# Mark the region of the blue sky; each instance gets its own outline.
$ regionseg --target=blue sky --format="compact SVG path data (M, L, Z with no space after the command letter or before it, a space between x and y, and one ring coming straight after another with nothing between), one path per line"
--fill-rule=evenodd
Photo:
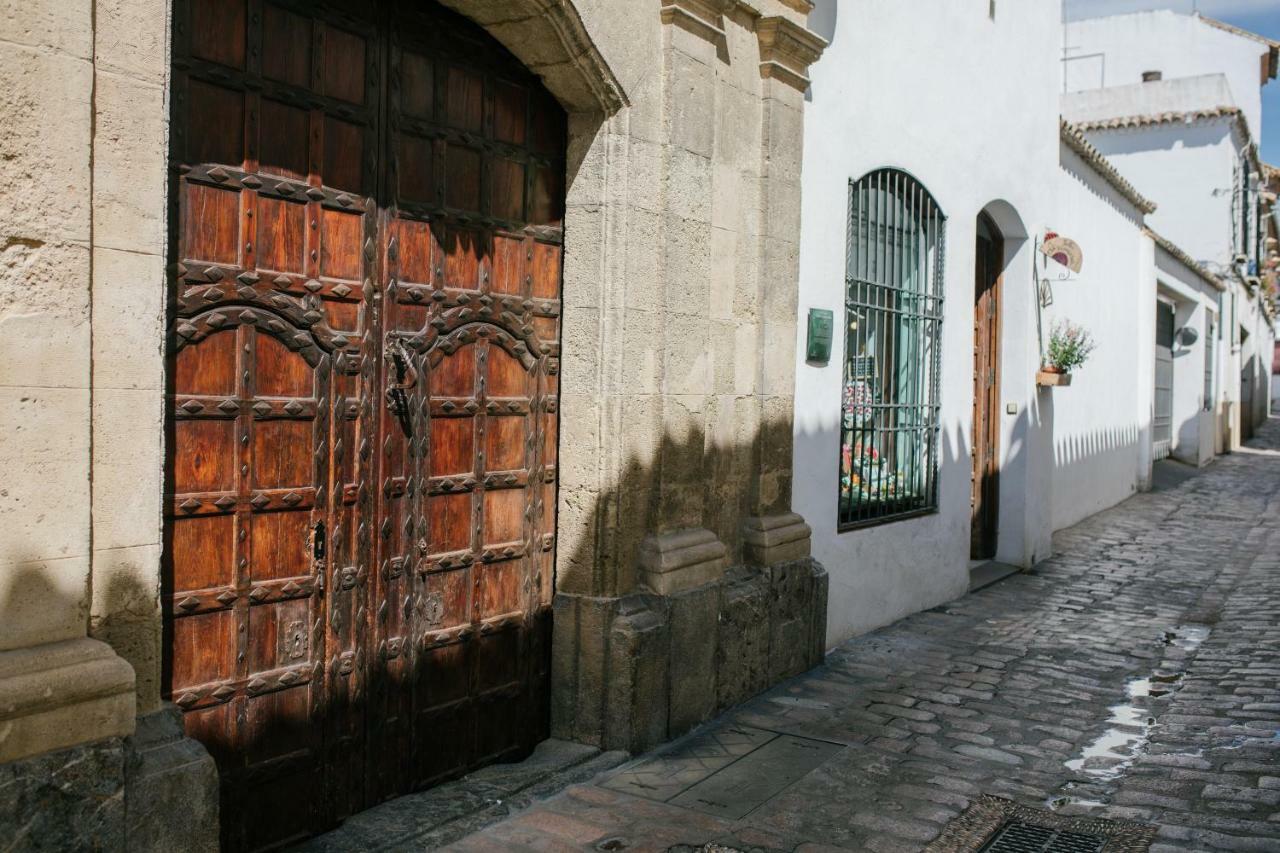
M1066 14L1069 19L1121 13L1140 10L1165 8L1190 13L1194 7L1204 14L1280 41L1280 0L1064 0ZM1262 158L1268 163L1280 165L1280 80L1272 80L1263 90L1263 138L1261 142Z

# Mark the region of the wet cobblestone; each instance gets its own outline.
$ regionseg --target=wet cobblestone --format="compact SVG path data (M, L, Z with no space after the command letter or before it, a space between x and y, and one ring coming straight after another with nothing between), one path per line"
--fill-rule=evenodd
M1191 850L1280 851L1280 424L1273 420L1246 451L1223 458L1198 476L1168 491L1141 495L1055 536L1055 555L1041 566L930 612L922 613L836 648L824 665L733 710L709 729L740 726L841 745L825 763L736 821L602 787L626 767L553 797L451 846L457 850L584 850L608 840L610 850L655 851L717 843L738 850L920 850L982 793L1069 814L1136 820L1160 826L1152 853Z

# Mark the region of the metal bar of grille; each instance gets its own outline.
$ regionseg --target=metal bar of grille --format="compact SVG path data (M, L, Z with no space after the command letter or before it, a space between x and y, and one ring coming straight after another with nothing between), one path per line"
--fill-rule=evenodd
M924 186L902 171L883 169L851 182L847 236L846 291L846 354L842 410L839 525L843 529L936 510L940 351L944 219Z

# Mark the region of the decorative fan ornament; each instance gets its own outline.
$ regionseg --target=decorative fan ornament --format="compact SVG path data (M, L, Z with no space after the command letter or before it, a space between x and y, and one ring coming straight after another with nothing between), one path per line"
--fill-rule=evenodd
M1052 232L1047 232L1044 240L1040 247L1040 251L1048 257L1075 273L1080 273L1083 261L1083 251L1075 241Z

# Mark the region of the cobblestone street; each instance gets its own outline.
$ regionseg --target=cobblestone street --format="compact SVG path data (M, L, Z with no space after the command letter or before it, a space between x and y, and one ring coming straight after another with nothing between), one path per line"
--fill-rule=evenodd
M766 693L669 748L572 787L453 845L455 850L655 850L717 843L733 849L910 851L925 847L980 794L991 794L1060 813L1139 821L1159 826L1152 850L1280 850L1280 450L1280 429L1273 419L1249 447L1166 491L1142 494L1055 537L1055 556L1038 568L838 647L824 666Z

